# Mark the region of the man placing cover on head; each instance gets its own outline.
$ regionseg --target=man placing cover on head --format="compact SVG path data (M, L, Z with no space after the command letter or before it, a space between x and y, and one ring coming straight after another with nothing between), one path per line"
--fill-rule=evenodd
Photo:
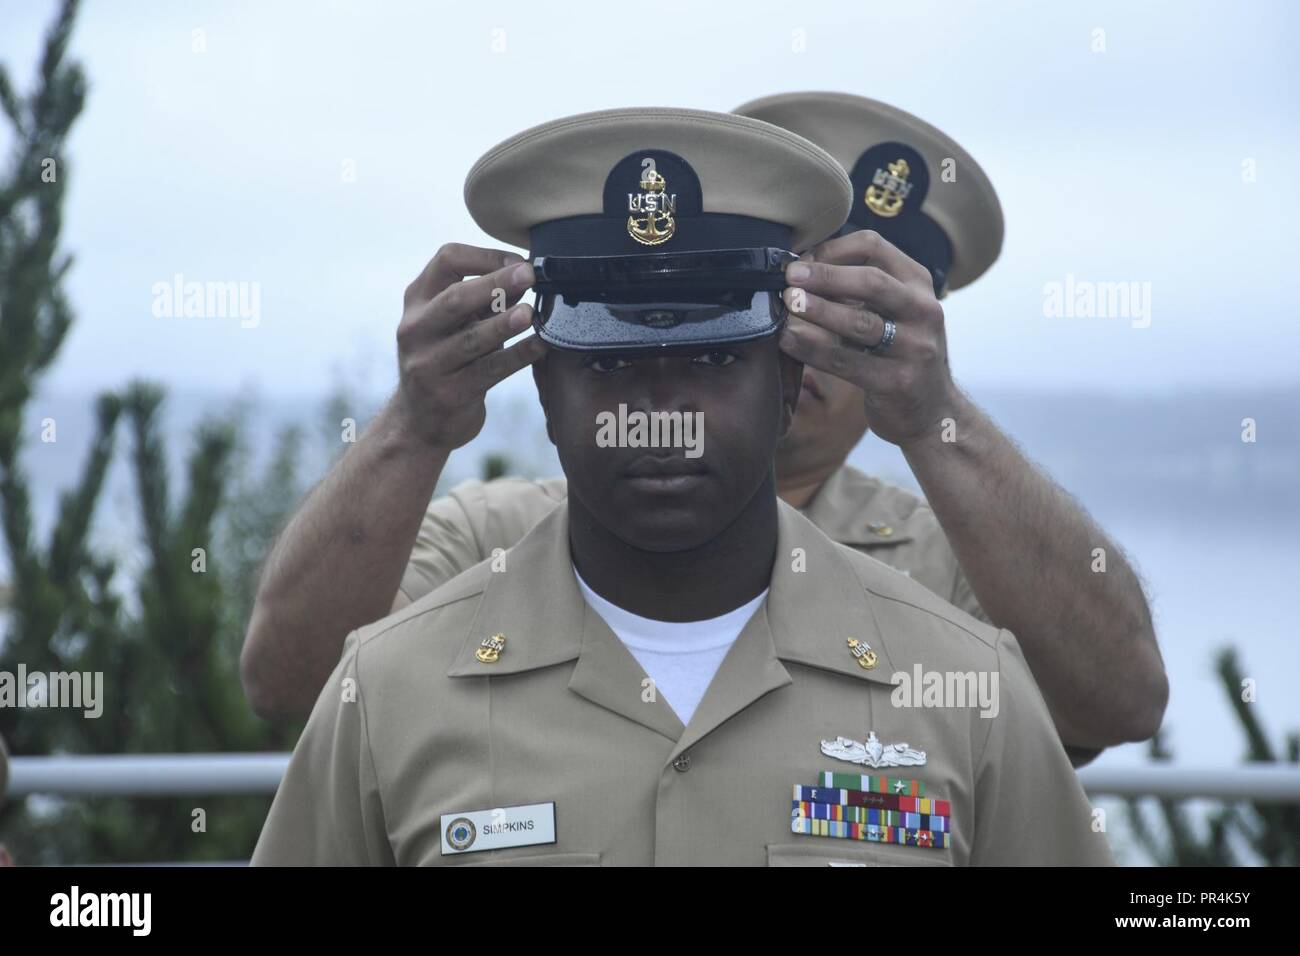
M953 384L946 360L943 314L935 295L970 284L995 262L1003 237L1002 211L989 179L973 158L939 129L885 103L841 94L804 93L757 100L737 110L793 131L826 148L853 177L853 204L839 235L815 248L813 276L791 282L803 292L785 350L806 362L799 415L776 452L778 494L836 541L887 562L965 611L1017 633L1071 755L1150 735L1159 724L1168 691L1142 588L1120 552L1068 496L1045 478ZM540 342L532 337L501 347L531 321L527 305L503 314L482 303L513 305L534 280L532 266L500 250L445 245L409 289L398 339L403 379L395 397L290 522L265 566L242 659L245 687L256 710L266 716L305 716L338 657L347 632L406 604L515 542L565 497L565 479L468 481L429 501L449 453L479 433L486 389L540 355ZM934 507L845 463L869 426L901 446ZM863 305L887 277L909 292L894 303ZM835 330L846 329L843 348L828 347ZM1097 548L1105 554L1106 573L1095 573ZM895 328L887 346L883 315Z
M253 856L258 864L501 864L1109 863L1112 859L1013 636L973 619L886 566L835 544L777 496L774 450L794 417L804 369L777 346L787 316L781 294L791 253L835 229L849 209L850 184L842 169L821 149L777 127L726 114L646 109L585 114L530 129L490 151L471 170L465 190L470 212L487 233L531 249L539 295L536 326L549 351L533 370L548 430L568 480L569 496L497 562L482 563L389 618L349 635L344 655L316 702ZM621 404L632 410L702 415L702 455L597 442L598 420ZM896 706L890 674L918 669L981 680L998 688L991 707L945 701L931 707Z

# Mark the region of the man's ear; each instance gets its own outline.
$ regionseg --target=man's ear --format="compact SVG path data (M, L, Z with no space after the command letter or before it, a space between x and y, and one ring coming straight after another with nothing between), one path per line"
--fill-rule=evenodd
M552 429L547 398L549 349L547 353L532 364L532 373L545 420L548 439L555 445L555 437Z
M780 432L780 437L785 437L792 425L801 393L804 364L783 352L778 354L782 396L782 418Z

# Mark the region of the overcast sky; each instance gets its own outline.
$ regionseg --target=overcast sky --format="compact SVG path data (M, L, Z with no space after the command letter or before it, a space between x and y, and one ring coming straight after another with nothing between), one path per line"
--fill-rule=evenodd
M1300 209L1298 5L1286 2L1206 3L732 3L113 3L87 2L71 46L92 86L64 167L72 185L63 241L78 259L68 286L79 317L50 382L59 389L111 388L138 374L176 385L309 393L327 387L336 368L380 391L394 382L393 336L405 286L443 241L488 244L462 206L464 174L486 149L521 129L562 115L609 107L667 105L726 110L756 96L801 88L849 91L889 101L945 129L982 163L1000 194L1008 226L1002 257L987 276L946 301L954 371L965 383L1133 390L1300 382L1294 222ZM153 287L180 273L188 280L259 282L261 315L255 328L235 318L159 318L153 314ZM1141 317L1045 317L1044 286L1067 277L1150 284L1150 325ZM25 91L54 2L0 2L0 55Z

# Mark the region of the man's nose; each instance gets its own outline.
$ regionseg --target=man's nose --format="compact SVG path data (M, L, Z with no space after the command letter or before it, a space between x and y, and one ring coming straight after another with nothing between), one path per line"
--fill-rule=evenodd
M670 356L655 356L638 363L638 371L635 404L629 403L631 410L652 411L693 411L695 402L692 397L689 377L690 367L690 358Z

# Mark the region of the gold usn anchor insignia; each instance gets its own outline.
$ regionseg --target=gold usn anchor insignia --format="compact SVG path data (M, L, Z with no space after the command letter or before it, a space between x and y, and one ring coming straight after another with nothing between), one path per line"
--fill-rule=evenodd
M847 641L849 649L861 667L868 670L872 669L878 664L878 657L874 650L866 643L850 637Z
M912 188L913 184L907 181L910 171L909 165L905 159L900 158L896 162L888 164L888 171L877 169L873 178L873 183L865 192L865 203L872 212L882 217L891 218L897 216Z
M500 633L483 639L475 654L476 659L482 663L494 663L498 661L505 647L505 637Z
M653 159L648 158L642 161L643 170L640 181L641 193L628 193L629 214L627 229L630 236L639 243L646 245L658 245L670 239L675 234L676 224L673 214L676 204L676 194L666 194L667 185L663 176L655 169Z

